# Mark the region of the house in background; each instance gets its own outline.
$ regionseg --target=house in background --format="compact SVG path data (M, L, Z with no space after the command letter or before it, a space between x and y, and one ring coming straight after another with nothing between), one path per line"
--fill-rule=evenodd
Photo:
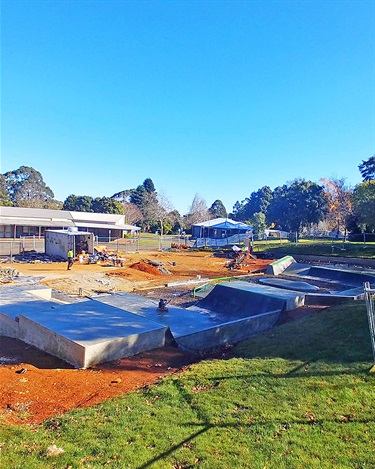
M55 230L60 229L77 228L81 231L85 231L93 233L98 238L104 237L109 239L122 238L127 234L134 234L140 230L138 226L130 225L125 223L125 215L67 211L44 209L13 207L0 206L0 238L18 238L34 236L40 238L44 236L44 231L50 229Z
M244 223L235 221L228 218L219 218L192 225L192 237L195 241L194 247L208 246L216 247L242 242L247 237L251 238L253 227Z

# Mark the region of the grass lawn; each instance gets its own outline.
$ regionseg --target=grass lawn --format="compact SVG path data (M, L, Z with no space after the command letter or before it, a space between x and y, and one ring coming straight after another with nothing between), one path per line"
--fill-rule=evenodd
M287 252L291 255L295 254L314 255L320 255L338 257L375 258L375 243L368 243L364 244L359 242L349 242L325 240L316 240L300 239L297 244L286 240L279 240L257 241L254 244L254 250L255 254L260 251L267 251L267 250Z
M0 424L0 467L5 469L26 468L181 468L254 468L302 468L375 468L375 375L368 372L372 365L372 354L366 313L364 302L354 303L344 306L333 307L316 315L277 327L265 334L243 342L236 347L232 359L207 360L192 366L181 374L164 379L158 384L107 402L90 409L78 410L31 428ZM47 457L46 450L53 443L65 451L58 456Z

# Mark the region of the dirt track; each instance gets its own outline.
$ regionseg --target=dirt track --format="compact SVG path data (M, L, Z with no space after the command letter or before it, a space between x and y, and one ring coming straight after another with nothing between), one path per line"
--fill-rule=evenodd
M75 408L91 406L110 398L155 382L162 376L175 372L200 358L185 354L172 347L167 347L85 370L75 370L65 363L22 342L0 336L0 380L2 384L0 396L0 418L9 423L24 424L37 424L49 417L56 416ZM144 252L127 255L124 267L118 268L107 263L99 264L81 264L77 262L69 272L66 263L6 264L16 269L24 276L40 277L40 283L73 298L78 295L82 288L82 295L92 295L107 291L120 291L150 293L155 289L155 295L162 297L171 288L164 288L167 283L197 280L197 276L210 279L237 275L245 275L250 271L257 271L264 268L270 261L252 261L241 270L229 270L226 266L227 259L215 256L211 253L181 252ZM143 260L160 261L170 274L162 274L153 266L146 262L145 272L136 265ZM185 288L191 290L193 286L189 285Z

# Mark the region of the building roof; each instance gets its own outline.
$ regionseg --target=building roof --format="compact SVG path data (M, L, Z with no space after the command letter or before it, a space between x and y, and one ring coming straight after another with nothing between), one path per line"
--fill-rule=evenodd
M234 229L247 230L251 230L253 227L244 223L235 221L231 219L227 218L218 218L210 220L200 223L195 224L192 226L205 227L221 229Z
M10 207L0 206L0 225L36 226L53 227L75 227L97 228L112 229L132 231L136 231L140 229L139 227L125 223L125 216L120 214L107 214L87 212L81 212L57 210L19 207Z
M79 228L102 228L107 229L120 230L135 231L140 230L140 228L136 226L125 224L115 224L103 223L79 222L75 222L74 225L75 226Z

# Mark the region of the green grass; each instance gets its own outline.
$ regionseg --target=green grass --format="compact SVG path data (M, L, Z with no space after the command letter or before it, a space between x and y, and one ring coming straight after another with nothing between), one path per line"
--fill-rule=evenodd
M265 334L243 342L236 347L233 358L220 360L207 360L192 366L181 374L165 378L158 384L104 403L93 408L75 411L32 428L0 425L0 467L9 469L22 468L194 468L286 468L375 468L375 376L369 373L372 357L365 305L361 302L332 308L319 314L277 327ZM55 458L46 458L46 448L53 443L66 451Z
M297 244L286 240L279 240L257 241L254 244L254 249L255 253L262 251L279 251L286 252L291 255L295 254L314 255L320 255L338 257L375 258L375 243L368 243L364 244L359 242L350 242L323 240L314 240L300 239Z

